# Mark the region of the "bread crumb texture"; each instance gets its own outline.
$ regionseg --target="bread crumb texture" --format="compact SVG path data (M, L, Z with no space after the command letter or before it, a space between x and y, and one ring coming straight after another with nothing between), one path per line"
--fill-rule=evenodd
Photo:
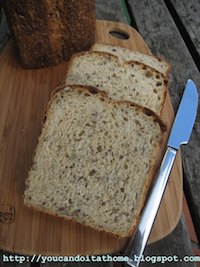
M34 158L34 161L27 180L24 200L25 204L46 212L71 219L99 230L103 230L120 237L127 236L134 226L141 211L145 196L144 195L149 182L149 178L152 174L156 157L159 151L159 146L162 133L159 124L155 121L153 116L147 116L140 108L130 105L127 101L115 103L110 101L99 92L90 90L65 87L54 95L48 110L45 123L40 137Z
M169 63L162 59L156 57L152 55L148 55L141 53L137 51L132 51L127 48L100 43L96 43L92 46L91 50L94 51L100 51L110 53L117 56L121 62L134 60L140 62L149 66L160 72L167 78L171 67Z
M166 80L162 74L149 66L142 63L131 61L120 63L117 57L108 53L89 51L91 52L80 53L73 56L70 62L66 78L66 84L80 84L94 86L102 90L106 90L106 93L114 100L124 100L133 101L152 110L160 116L162 109L167 89L166 84Z

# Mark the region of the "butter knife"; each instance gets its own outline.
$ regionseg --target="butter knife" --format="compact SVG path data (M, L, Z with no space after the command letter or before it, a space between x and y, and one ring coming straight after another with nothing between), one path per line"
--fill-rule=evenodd
M158 210L165 190L172 167L176 157L177 152L181 144L187 144L189 140L194 124L196 117L198 105L198 96L197 89L195 84L192 80L188 80L176 115L169 137L166 151L159 170L154 184L152 190L143 210L139 224L124 253L129 259L126 263L128 266L137 267L139 266L146 245Z

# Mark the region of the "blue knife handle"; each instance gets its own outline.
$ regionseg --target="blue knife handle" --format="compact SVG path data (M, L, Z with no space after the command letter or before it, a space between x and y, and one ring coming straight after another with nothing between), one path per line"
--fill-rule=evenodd
M139 265L146 245L152 228L153 224L163 196L168 180L172 167L176 157L177 151L175 148L168 147L166 151L163 159L153 187L144 209L142 213L140 221L135 233L133 237L130 241L126 250L124 254L128 256L129 260L125 263L129 266L136 267L140 266Z

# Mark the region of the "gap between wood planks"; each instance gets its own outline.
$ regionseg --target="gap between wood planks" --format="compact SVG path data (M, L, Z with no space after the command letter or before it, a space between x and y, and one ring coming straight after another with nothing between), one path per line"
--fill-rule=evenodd
M200 56L194 45L190 36L180 17L176 11L171 1L172 0L164 0L165 3L176 25L187 47L198 69L200 72Z
M127 0L121 0L122 3L123 1L123 7L124 5L127 13L128 13L129 21L129 25L133 27L134 28L139 32L134 16L133 12L129 4L129 1Z
M200 72L200 56L194 45L186 28L182 22L171 1L169 0L164 0L164 2L175 23L186 45L197 67ZM137 24L137 23L134 17L134 13L129 4L129 1L131 0L121 0L126 7L126 12L128 12L128 15L130 23L129 24L133 27L139 32L139 30Z

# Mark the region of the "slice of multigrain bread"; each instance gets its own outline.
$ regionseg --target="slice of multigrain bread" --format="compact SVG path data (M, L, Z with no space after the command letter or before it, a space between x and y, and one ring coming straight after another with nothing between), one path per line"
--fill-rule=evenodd
M46 116L44 125L35 154L33 164L27 179L24 200L25 205L32 207L47 213L71 219L95 229L105 231L121 238L131 234L136 224L145 200L148 188L155 170L155 162L160 150L160 146L165 126L153 112L126 101L112 102L103 92L91 87L76 86L72 87L69 86L53 94Z
M119 46L108 45L108 44L97 43L92 46L91 50L94 51L98 51L107 52L117 56L121 62L126 61L130 61L132 60L140 62L145 64L155 69L160 72L166 77L168 77L171 67L169 63L164 60L159 58L152 55L148 55L141 53L137 51L132 51L127 48L126 48Z
M79 53L74 55L69 63L66 78L66 84L79 84L93 86L105 91L113 100L124 100L133 101L142 106L149 108L159 115L161 115L167 90L167 81L161 73L142 63L132 61L120 63L117 57L108 53L91 51Z

